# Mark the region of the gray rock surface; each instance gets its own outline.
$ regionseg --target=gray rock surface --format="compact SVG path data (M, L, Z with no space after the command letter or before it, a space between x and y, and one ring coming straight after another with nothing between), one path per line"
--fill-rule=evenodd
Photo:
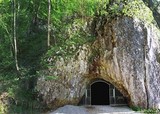
M55 80L45 80L45 73L42 73L42 77L38 79L37 84L37 89L42 97L44 103L49 107L53 108L61 106L67 104L72 104L76 105L80 100L85 92L87 85L94 79L99 78L107 81L114 85L123 95L127 98L129 105L139 106L145 108L160 108L160 41L160 32L152 25L146 25L142 22L136 19L126 17L118 18L108 21L101 20L97 26L96 30L98 35L97 39L94 43L90 44L86 44L80 48L78 52L70 59L66 59L62 58L56 62L56 68L51 68L44 72L48 75L56 75L58 78Z
M65 106L64 106L60 108L57 109L57 110L50 113L48 114L143 114L141 113L135 112L130 109L129 108L125 106L121 107L117 107L103 106L77 106L67 105Z
M74 106L70 105L66 105L66 106L59 108L55 111L50 113L51 114L88 114L87 110L83 107Z

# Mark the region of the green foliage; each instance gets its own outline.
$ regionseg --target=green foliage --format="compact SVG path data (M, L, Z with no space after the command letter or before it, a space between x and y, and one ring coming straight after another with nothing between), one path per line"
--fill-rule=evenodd
M34 108L37 107L39 104L35 101L30 102L28 105L27 101L25 104L23 101L23 104L15 105L11 105L7 112L7 113L16 114L25 114L23 113L30 114L40 114L42 111L42 109L38 108Z
M120 14L119 13L119 9L118 11L119 7L117 4L113 4L109 9L110 13L116 15Z
M130 17L135 17L140 19L148 23L152 23L154 19L152 13L148 7L144 4L142 0L134 0L129 2L125 5L124 6L124 7L122 11L123 14Z
M6 113L5 112L5 107L2 105L0 105L0 114Z
M152 11L144 4L142 0L115 0L117 1L107 2L107 4L104 4L108 7L105 7L100 10L100 14L112 19L113 18L119 16L128 16L133 18L137 18L143 21L145 21L145 23L153 23L154 19L152 13Z
M13 98L13 100L8 107L7 113L26 113L33 114L38 113L36 114L41 113L39 112L43 110L41 109L43 109L41 104L38 100L37 102L36 96L37 98L37 93L35 89L31 89L32 84L30 83L32 82L26 82L30 80L30 79L23 79L21 80L17 80L13 81L12 85L8 88L8 92L9 96L7 97ZM34 80L33 77L31 80Z
M137 106L132 106L131 109L135 111L142 111L142 108Z
M142 109L141 107L135 106L130 107L132 108L132 110L136 111L147 114L158 114L159 110L157 109Z
M142 111L146 114L158 114L159 112L159 110L157 109L146 109Z
M42 59L42 63L46 65L50 62L51 59L54 61L51 62L54 62L57 58L64 57L68 58L72 56L77 51L78 47L88 42L91 42L95 40L95 36L91 34L89 30L87 30L87 27L90 21L95 17L95 13L99 10L103 8L104 10L105 3L109 0L101 0L103 1L95 0L88 0L80 1L74 0L66 1L60 0L62 1L52 1L52 11L53 11L51 15L52 25L52 30L53 34L52 41L52 45L50 49L47 52ZM50 59L47 58L52 58Z

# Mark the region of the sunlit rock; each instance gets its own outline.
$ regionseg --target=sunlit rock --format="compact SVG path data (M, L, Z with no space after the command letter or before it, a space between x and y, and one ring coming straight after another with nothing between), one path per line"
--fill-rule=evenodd
M50 69L50 71L45 71L47 75L46 76L44 72L37 82L37 90L38 90L43 102L49 107L53 108L67 104L73 104L77 105L80 101L82 97L85 93L87 87L93 79L102 79L110 83L116 87L127 99L129 105L138 106L144 108L160 108L159 102L160 100L160 65L159 61L160 47L160 32L152 25L146 25L142 22L136 19L125 17L122 18L118 18L111 20L106 21L102 19L100 23L104 23L101 25L97 25L96 31L98 35L96 41L91 44L86 44L80 49L77 52L72 58L67 60L63 59L57 60L55 67ZM57 79L53 80L45 80L45 78L48 74L50 75L57 76Z

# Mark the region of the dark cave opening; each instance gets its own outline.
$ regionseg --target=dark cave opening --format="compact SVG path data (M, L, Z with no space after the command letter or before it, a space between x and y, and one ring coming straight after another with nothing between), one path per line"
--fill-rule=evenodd
M125 98L122 93L119 91L118 90L115 86L108 82L104 80L100 79L96 80L94 80L90 82L88 86L86 88L84 94L81 98L78 104L79 105L102 105L119 106L125 105L129 104L127 102L126 96Z
M110 104L109 99L109 85L107 83L103 82L95 82L97 83L93 83L91 86L91 105L109 105Z

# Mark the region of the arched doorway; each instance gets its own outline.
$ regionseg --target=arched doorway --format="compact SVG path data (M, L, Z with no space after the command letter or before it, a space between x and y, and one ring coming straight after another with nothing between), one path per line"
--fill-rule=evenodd
M93 82L95 83L91 84L91 105L109 105L110 104L109 99L109 84L108 84L103 81L96 81L98 82Z
M115 86L108 82L102 79L94 79L96 80L92 80L87 87L84 94L79 103L79 105L109 105L113 106L120 105L127 105L127 102L125 97L117 90Z

